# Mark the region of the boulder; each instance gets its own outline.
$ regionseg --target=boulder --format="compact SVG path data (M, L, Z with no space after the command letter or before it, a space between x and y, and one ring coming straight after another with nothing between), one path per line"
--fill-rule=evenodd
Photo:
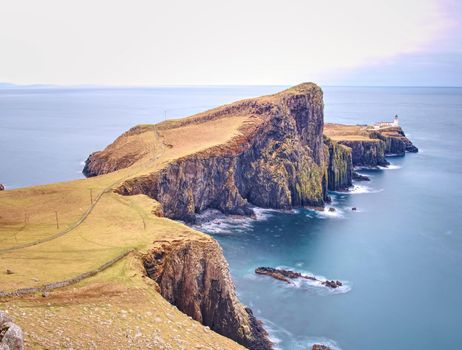
M6 190L5 189L4 185L0 184L0 191Z
M333 350L329 347L321 344L314 344L311 349L312 350Z
M331 207L329 207L328 211L330 212L334 212L337 210L335 208Z
M6 313L0 311L0 350L24 350L24 338L23 333L20 327L14 323Z

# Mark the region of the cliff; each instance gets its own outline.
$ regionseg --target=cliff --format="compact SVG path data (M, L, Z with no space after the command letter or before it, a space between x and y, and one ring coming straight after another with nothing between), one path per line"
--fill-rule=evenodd
M158 244L144 257L144 265L149 276L156 281L163 296L180 310L220 334L232 339L250 349L257 350L271 349L271 344L260 322L256 320L250 309L243 307L238 300L229 272L227 263L217 242L210 238L206 238L202 240L180 241Z
M342 190L346 190L352 186L353 165L352 158L352 149L333 140L325 136L324 137L325 149L325 154L327 158L327 190L335 191Z
M352 162L354 166L368 166L372 167L381 166L385 166L389 164L385 157L388 155L393 155L404 156L405 152L418 152L418 150L406 136L400 127L392 127L376 130L374 127L365 125L354 125L326 124L324 131L325 135L340 144L349 147L352 153Z
M251 215L253 205L266 208L287 209L303 206L322 207L327 197L328 174L323 136L323 105L321 88L308 82L274 95L241 101L182 120L163 123L156 126L156 131L163 140L166 152L176 154L159 168L128 179L122 183L117 192L124 195L145 194L158 201L162 207L162 216L192 222L196 214L206 209L217 209L228 214ZM178 153L182 146L174 136L184 134L184 130L193 126L206 131L214 122L226 135L226 120L241 118L233 133L228 139L193 152ZM92 154L86 162L85 174L98 175L113 170L127 168L127 154L119 151L124 149L120 137L104 151ZM109 166L106 159L110 159Z

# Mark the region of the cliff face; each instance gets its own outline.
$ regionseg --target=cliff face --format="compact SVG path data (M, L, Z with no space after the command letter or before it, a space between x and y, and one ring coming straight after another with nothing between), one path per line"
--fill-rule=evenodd
M352 161L354 166L369 166L373 167L378 166L385 166L389 164L385 158L385 143L379 140L362 140L356 141L346 140L344 141L339 141L339 143L350 148L352 155Z
M345 190L352 186L352 174L353 170L352 153L352 149L326 137L324 140L326 149L325 153L327 157L327 182L328 190L334 191Z
M417 153L418 149L406 136L402 128L398 127L391 127L393 128L388 128L381 131L371 132L371 137L382 140L385 144L385 154L392 154L402 156L404 156L405 152Z
M373 127L365 125L352 125L326 124L325 133L328 137L340 144L349 147L352 153L352 162L354 166L368 166L372 167L381 166L385 166L389 164L384 157L390 154L404 156L405 152L418 152L418 150L406 136L400 127L390 127L378 130Z
M168 217L192 222L196 213L208 208L218 209L225 213L240 214L251 214L250 204L262 207L284 209L300 206L322 206L326 197L325 160L323 140L323 106L321 89L313 84L304 84L272 96L239 102L205 116L207 121L236 114L252 115L253 124L240 128L241 135L224 145L219 146L172 161L161 170L145 176L133 178L124 182L117 191L125 195L144 193L159 201L163 207L163 214ZM204 116L200 116L203 123Z
M231 339L252 350L264 350L271 349L271 344L267 337L267 333L253 315L250 309L244 308L237 299L235 289L230 276L227 263L217 242L209 238L204 238L203 240L179 241L161 244L157 244L144 258L144 265L149 276L156 281L163 296L180 310L215 331Z

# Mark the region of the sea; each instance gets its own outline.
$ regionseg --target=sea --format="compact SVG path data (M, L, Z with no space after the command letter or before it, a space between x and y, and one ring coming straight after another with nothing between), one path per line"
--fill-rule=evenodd
M305 350L315 343L329 345L332 349L355 350L407 350L462 349L462 88L398 87L342 87L324 86L325 122L363 124L392 119L395 114L399 114L401 126L421 152L403 157L389 157L389 168L361 169L357 171L370 177L371 182L357 182L349 193L331 193L333 211L317 211L306 209L279 211L256 208L257 219L217 218L198 227L219 241L227 258L240 301L251 307L256 316L263 321L277 349L288 350ZM81 178L82 163L90 153L103 148L123 132L134 125L182 117L239 99L277 92L284 86L204 86L198 87L119 88L21 88L0 90L0 181L9 189ZM299 280L291 285L253 272L260 266L285 268L323 279L341 280L343 287L333 290L317 283Z

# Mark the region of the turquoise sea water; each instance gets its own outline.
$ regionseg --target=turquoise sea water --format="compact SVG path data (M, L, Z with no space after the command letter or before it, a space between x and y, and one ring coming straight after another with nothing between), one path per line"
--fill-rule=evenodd
M462 347L461 317L462 313L462 219L460 208L462 196L462 88L371 88L325 87L325 118L327 122L366 123L390 118L399 113L402 127L422 152L389 159L393 166L389 169L361 170L373 181L358 183L354 193L331 194L336 212L329 214L302 209L291 212L259 211L259 220L214 222L203 227L219 241L228 260L240 299L254 310L255 314L264 321L281 350L306 349L312 342L323 342L344 350L433 349L458 349ZM278 91L281 87L205 87L201 88L0 90L0 147L2 154L0 165L0 182L11 188L80 177L81 163L90 152L104 147L123 131L137 123L162 121L166 108L168 117L178 117L238 99ZM306 284L288 286L270 278L253 274L254 269L261 265L286 267L299 271L344 281L346 286L335 293L324 288Z

